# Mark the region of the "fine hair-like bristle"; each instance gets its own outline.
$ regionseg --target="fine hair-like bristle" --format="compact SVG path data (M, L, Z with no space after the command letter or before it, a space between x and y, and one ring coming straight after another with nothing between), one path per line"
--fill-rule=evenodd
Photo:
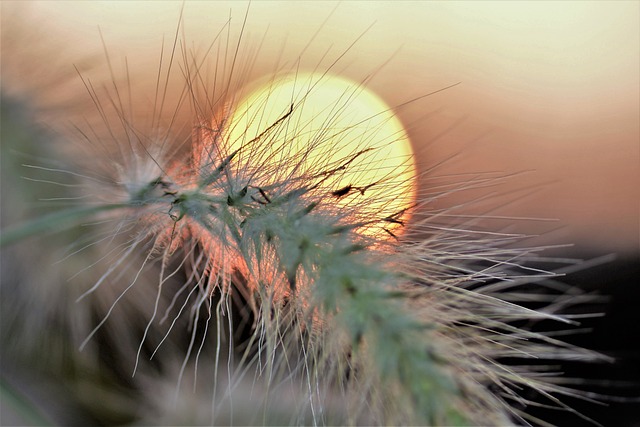
M228 127L251 64L241 42L221 55L234 65L219 71L220 58L212 53L231 41L217 38L208 51L193 51L180 26L162 51L154 90L149 94L129 80L130 57L119 74L105 42L105 61L86 70L77 66L78 105L93 104L79 113L57 106L37 115L53 129L57 142L25 163L27 179L64 188L50 201L67 207L2 232L3 257L58 260L47 281L43 271L17 272L28 282L13 287L36 296L33 311L51 310L31 325L14 320L24 332L45 327L48 318L64 323L64 353L79 346L85 356L65 355L72 371L88 365L95 394L101 387L113 392L127 383L126 396L140 390L132 407L114 405L128 421L143 424L261 424L498 425L533 422L522 408L531 402L519 391L530 388L561 408L561 395L580 394L557 383L553 366L536 363L574 358L598 360L597 353L571 346L531 326L543 321L577 324L562 311L582 297L558 283L556 273L529 266L543 248L527 246L525 235L479 227L483 218L458 215L457 206L430 212L431 201L449 194L502 181L500 174L478 174L460 182L418 189L414 203L399 211L387 209L395 197L394 185L382 181L336 187L337 178L372 168L367 146L356 146L344 157L332 158L339 144L353 144L337 136L328 144L312 144L301 150L290 150L290 140L302 126L292 119L312 88L258 134L245 134L240 149L229 140ZM334 63L323 68L309 87L320 85L337 71ZM46 242L42 245L8 247L33 235ZM101 379L98 358L108 364L115 379ZM47 241L50 231L66 228L58 242ZM342 101L336 114L346 114L350 101ZM83 384L78 379L69 382L77 392ZM388 180L404 171L396 170L386 174ZM39 348L42 343L28 343L27 349ZM545 288L557 294L550 302ZM19 302L32 298L15 294ZM426 183L434 174L424 172ZM307 158L328 160L308 163Z

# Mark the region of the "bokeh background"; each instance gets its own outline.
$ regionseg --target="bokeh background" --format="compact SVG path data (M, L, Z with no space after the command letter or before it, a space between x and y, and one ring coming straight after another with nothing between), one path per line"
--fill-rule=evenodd
M550 249L549 255L590 259L613 253L616 260L566 277L569 283L610 298L596 309L606 311L605 317L585 321L592 333L574 338L576 342L615 356L619 362L607 367L564 366L569 373L593 379L592 390L625 397L628 401L610 402L610 407L576 403L591 417L607 425L640 425L633 399L639 397L640 351L638 324L640 240L640 2L386 2L258 1L254 3L186 1L182 14L184 36L195 50L204 50L221 30L235 42L243 29L241 56L243 81L250 82L287 67L324 68L339 58L331 71L358 81L373 73L368 86L395 109L408 130L423 174L419 185L427 189L433 178L456 181L464 174L488 172L514 176L497 189L463 192L433 202L433 208L455 205L497 191L496 196L457 212L475 214L488 211L499 216L551 219L555 221L497 221L494 226L536 235L533 244L573 246ZM2 2L2 84L4 93L22 97L42 109L70 102L83 91L70 64L104 63L102 39L117 69L126 55L133 83L143 88L154 85L160 47L173 42L182 2L73 2ZM427 97L403 104L460 81L460 85ZM576 421L562 414L556 416L560 425Z

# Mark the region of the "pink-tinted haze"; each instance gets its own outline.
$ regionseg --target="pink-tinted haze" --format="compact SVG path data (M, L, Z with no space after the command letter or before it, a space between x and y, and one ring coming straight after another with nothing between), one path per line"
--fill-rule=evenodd
M248 54L259 52L246 76L247 81L300 63L301 68L326 67L349 48L331 72L360 80L368 73L377 72L369 87L392 106L460 81L458 86L397 111L408 129L423 171L456 153L461 154L430 173L438 175L485 171L511 173L526 170L533 172L514 179L509 191L533 185L538 191L498 211L502 215L557 218L563 229L548 239L559 242L574 242L582 249L595 248L599 251L639 251L640 166L639 101L640 3L636 2L323 2L252 2L243 38ZM167 44L172 42L182 2L45 2L28 3L18 14L43 27L43 38L63 40L70 56L100 55L102 50L98 25L114 59L127 54L129 62L146 64L139 73L154 76L163 35ZM195 48L207 46L231 16L231 40L239 34L247 4L238 2L186 2L183 16L186 37ZM538 232L534 222L517 222L518 231ZM9 17L14 5L3 1L3 21ZM445 203L464 202L464 194Z

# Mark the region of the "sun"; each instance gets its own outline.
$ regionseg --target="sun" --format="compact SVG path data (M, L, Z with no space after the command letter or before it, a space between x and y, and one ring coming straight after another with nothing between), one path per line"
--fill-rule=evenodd
M255 89L238 102L224 125L228 153L240 149L243 156L251 156L254 163L278 164L277 173L280 180L292 179L302 175L312 176L320 171L333 171L321 181L339 209L350 208L366 220L360 230L368 234L383 232L384 237L397 236L401 231L401 226L408 217L405 211L413 204L416 196L416 168L410 140L400 120L386 103L363 85L343 77L317 73L283 75L255 85ZM378 227L372 225L377 218Z

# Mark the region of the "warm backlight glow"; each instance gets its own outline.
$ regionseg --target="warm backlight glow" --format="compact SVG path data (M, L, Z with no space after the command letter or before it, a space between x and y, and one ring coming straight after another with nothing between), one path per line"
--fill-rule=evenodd
M327 171L336 171L321 183L327 191L327 198L340 208L350 208L363 221L387 218L407 220L407 214L398 215L413 203L416 190L416 172L411 145L403 126L390 107L362 85L344 78L318 74L297 74L278 78L261 85L251 94L239 102L224 127L228 133L225 137L231 151L241 148L242 157L252 157L253 163L278 164L276 179L284 180L304 175L312 177ZM397 222L387 220L361 229L368 233L397 234L400 230ZM380 225L392 233L384 233Z

